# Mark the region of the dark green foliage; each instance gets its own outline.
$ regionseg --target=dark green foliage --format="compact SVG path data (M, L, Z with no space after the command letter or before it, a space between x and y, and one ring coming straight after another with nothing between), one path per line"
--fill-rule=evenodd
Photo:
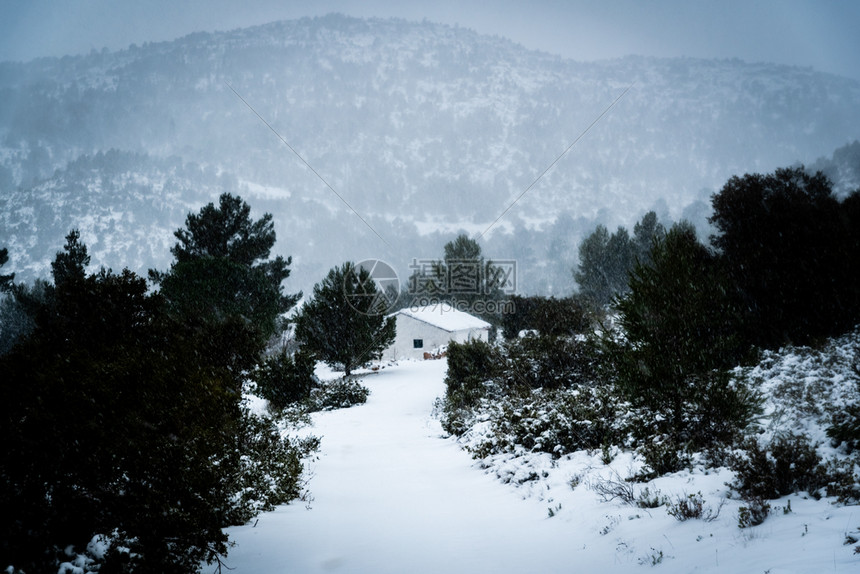
M825 474L827 481L825 488L827 496L836 498L838 503L855 505L860 503L860 471L858 471L857 456L843 459L832 457L825 464Z
M574 278L579 285L581 294L601 306L611 303L612 299L628 291L628 275L638 263L647 266L650 262L649 253L654 242L662 239L665 233L663 226L658 222L656 214L652 211L646 214L641 221L634 226L634 237L631 239L627 230L621 226L611 236L605 226L599 225L594 232L581 243L579 249L579 263L574 272Z
M661 494L661 490L657 489L652 493L649 486L645 486L640 492L635 501L637 507L645 509L654 509L668 504L668 498Z
M832 332L836 333L839 326L845 326L849 328L860 325L860 281L855 280L860 273L860 189L857 189L843 200L839 208L840 230L847 230L846 237L846 244L839 250L847 259L837 263L842 266L836 269L836 280L839 284L838 293L839 300L834 302L832 306L835 315L843 314L837 320Z
M10 288L14 279L14 273L5 275L0 273L0 293ZM8 249L2 248L0 251L0 267L3 267L7 263L9 259L8 254Z
M437 263L436 270L437 277L444 287L445 295L444 300L472 303L477 300L491 300L500 298L497 271L493 266L491 261L487 261L482 254L480 245L474 239L462 234L444 246L444 261Z
M589 342L562 337L534 336L527 336L509 341L505 346L507 364L504 375L505 383L509 386L521 385L531 388L555 388L586 380L592 380L594 375L594 350Z
M455 240L447 243L444 247L444 258L446 261L453 260L478 260L482 257L480 245L473 239L464 234L460 234Z
M764 499L757 497L745 498L746 506L739 507L738 518L738 527L742 529L760 525L765 521L771 510L771 506Z
M849 453L853 452L860 444L860 404L855 403L847 406L843 412L834 413L832 425L826 430L827 436L831 438L835 445L845 444Z
M860 257L860 190L857 190L845 198L841 203L840 216L842 226L848 229L848 244L846 247L848 254L853 257L852 261L857 261L857 257ZM860 294L856 291L850 292L853 296L852 304L859 305Z
M717 518L719 511L714 512L712 509L706 506L701 492L684 496L678 496L674 502L670 503L667 507L667 513L682 522L687 520L696 519L701 519L710 522Z
M380 356L383 350L392 344L395 336L395 319L376 313L373 307L379 296L378 288L365 268L356 268L351 261L330 270L327 276L314 286L312 299L304 304L296 320L296 339L306 351L313 354L334 368L342 366L347 376L354 369Z
M86 272L86 267L90 261L86 246L80 242L80 233L76 230L72 230L66 237L66 244L64 247L64 252L57 253L55 260L51 263L52 272L54 280L54 284L59 287L65 284L83 280Z
M650 266L638 265L630 278L630 293L618 301L619 323L625 335L622 341L608 341L620 386L634 404L646 407L658 415L656 432L669 434L676 445L691 443L701 446L730 442L755 411L754 397L737 381L724 374L724 370L733 366L744 356L745 348L737 336L742 315L737 294L723 273L716 258L699 243L691 226L674 226L664 239L656 241L652 249Z
M860 402L856 402L851 404L847 404L843 410L839 410L833 413L831 424L826 430L827 435L835 447L844 444L848 452L851 453L860 446ZM854 375L854 384L860 392L860 362L855 361L851 368Z
M222 327L226 325L243 332L243 337L261 349L280 326L278 318L296 303L301 295L284 295L282 283L289 275L290 258L267 259L276 240L270 213L255 222L250 217L250 208L241 198L222 193L217 208L211 202L197 214L189 214L186 219L186 228L175 231L178 242L171 250L176 260L167 273L150 271L151 279L160 284L162 294L168 303L171 313L197 324L203 329L212 329L221 333L216 336L230 342L231 337L224 335ZM237 360L236 353L229 353L223 358L238 370L247 369L250 365Z
M371 391L358 381L348 377L344 377L323 384L313 389L310 394L306 403L308 411L312 412L319 411L325 411L345 408L366 403Z
M619 228L617 232L611 236L605 226L599 225L595 231L580 244L578 267L573 273L583 295L592 299L599 305L606 305L617 295L627 291L627 275L630 263L629 236L624 228Z
M655 243L650 256L652 262L650 266L639 265L635 269L630 280L631 294L618 300L617 307L621 315L620 321L628 338L651 346L673 364L659 367L680 372L696 373L714 368L734 366L746 350L735 334L742 319L740 298L721 268L718 259L699 243L691 226L681 224L673 227L665 237Z
M237 436L238 448L232 453L235 460L231 462L237 466L238 483L234 487L237 497L226 520L230 524L243 524L262 511L272 510L276 505L285 503L300 497L302 487L301 476L303 468L300 456L309 454L318 447L318 439L312 439L307 443L296 446L281 438L280 430L274 420L245 411L239 421Z
M425 301L434 302L450 302L462 310L472 313L493 324L498 324L501 318L495 313L485 312L494 307L485 303L502 300L504 283L506 279L504 271L483 257L479 243L462 233L444 246L444 260L434 262L429 270L417 270L411 279L410 291L413 295L416 302L423 305Z
M308 398L316 383L314 372L315 361L313 357L303 352L298 352L291 355L284 351L270 357L253 373L252 378L256 383L258 396L267 400L275 409L281 409L292 403L300 402Z
M734 444L740 437L743 430L761 414L763 399L759 392L740 379L735 378L726 371L716 370L697 382L701 385L699 397L691 406L688 416L688 424L693 435L692 444L703 448L711 455L719 456L719 450L722 446Z
M41 572L53 563L52 545L84 547L93 534L119 530L136 551L139 570L171 572L195 571L199 563L227 550L222 529L227 510L229 468L214 468L212 461L222 457L234 431L238 413L224 374L199 368L192 342L182 337L177 326L158 322L158 301L146 296L146 282L127 271L119 276L106 272L59 285L48 306L39 313L35 332L3 358L3 435L11 446L3 451L1 514L11 519L3 523L2 561Z
M828 481L820 458L805 436L792 434L778 437L764 449L755 439L749 439L743 443L743 452L732 457L730 467L737 475L731 486L745 499L774 499L799 491L806 491L815 496L818 490L826 485Z
M551 297L513 295L509 299L513 306L512 312L507 312L502 317L501 322L504 338L511 339L517 337L522 330L536 330L542 335L554 337L561 336L572 336L586 331L592 325L592 313L585 301L579 297L568 297L559 299Z
M655 211L650 211L638 222L634 226L633 234L634 262L647 266L651 261L651 248L658 242L664 239L666 232L666 228L659 222Z
M288 307L274 283L263 268L246 266L227 259L202 258L175 263L168 274L161 280L161 290L169 300L172 308L178 315L206 317L216 321L233 316L242 317L260 329L262 338L275 333L276 325L275 319Z
M447 432L460 435L465 431L476 409L480 409L490 424L489 438L472 451L476 457L523 448L559 456L576 450L597 448L622 441L621 424L618 420L619 406L616 394L607 386L594 383L596 351L590 343L560 337L528 337L510 341L501 347L478 341L448 345L447 395L442 405L442 424Z
M659 437L656 430L642 432L644 428L640 427L637 430L643 442L637 452L644 458L645 468L634 479L641 481L649 481L661 476L677 472L689 466L691 460L684 451L683 447L667 437Z
M86 275L87 250L73 231L52 265L56 284L12 288L15 307L31 322L8 352L0 357L0 433L7 445L0 455L0 562L31 572L56 571L63 547L82 553L93 535L106 535L114 546L100 565L103 572L198 572L201 564L227 553L226 525L243 522L258 511L298 496L301 450L286 442L271 421L260 419L240 409L242 370L253 365L260 349L260 339L245 317L233 312L202 318L181 310L180 301L192 302L176 274L161 275L173 300L160 293L148 294L146 281L127 270ZM224 309L231 303L224 294Z
M186 228L178 230L174 234L179 242L170 250L178 263L204 258L226 259L245 266L250 267L267 258L275 240L274 226L271 214L266 214L256 222L250 219L250 206L239 197L225 193L220 196L218 208L212 202L201 209L199 214L189 214L186 219Z
M751 343L768 347L789 343L803 344L820 337L839 334L854 326L860 317L857 277L860 276L860 252L857 248L858 227L857 198L850 198L841 205L832 193L831 184L821 173L810 175L801 168L776 170L774 174L762 175L756 174L731 178L713 200L714 214L710 220L719 231L711 240L721 251L732 279L741 289L750 312L750 329L747 335Z
M484 382L493 379L501 373L501 356L498 349L483 341L477 339L464 343L451 342L448 347L447 354L448 369L445 380L446 386L446 397L460 403L471 404L480 397Z
M516 338L521 331L533 328L531 317L538 303L537 297L530 297L518 295L512 295L507 299L512 303L513 307L510 312L503 315L501 320L502 336L506 339Z
M535 329L542 335L550 337L571 337L585 332L591 327L592 317L589 309L585 302L579 297L570 297L558 299L552 297L541 300L530 316L531 328Z
M501 355L498 349L480 340L474 340L462 344L453 342L448 345L447 356L446 393L443 405L442 427L449 433L458 435L466 430L466 423L472 410L487 392L486 386L501 372Z

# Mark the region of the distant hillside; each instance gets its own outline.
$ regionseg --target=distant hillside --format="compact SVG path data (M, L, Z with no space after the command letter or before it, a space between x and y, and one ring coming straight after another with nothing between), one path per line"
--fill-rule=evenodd
M71 225L82 227L97 264L140 269L168 262L173 230L182 224L185 213L215 199L223 189L241 193L255 209L274 213L279 238L278 251L295 259L291 290L308 289L328 268L346 259L377 257L393 262L405 276L412 258L440 257L442 245L460 229L481 233L629 86L630 90L506 215L482 241L489 257L520 260L520 290L567 293L578 240L598 223L627 225L653 207L665 217L703 216L708 197L732 175L787 166L799 161L809 164L860 137L860 83L807 69L732 61L632 58L585 64L527 50L506 40L438 24L328 16L211 34L195 34L173 41L84 56L0 64L0 246L9 245L12 267L23 280L43 271ZM336 190L337 196L277 137L281 136ZM371 231L346 205L370 223Z

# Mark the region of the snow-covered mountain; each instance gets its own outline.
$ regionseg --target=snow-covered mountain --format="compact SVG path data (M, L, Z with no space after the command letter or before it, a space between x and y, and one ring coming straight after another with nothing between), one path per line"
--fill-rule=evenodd
M486 256L519 260L519 291L564 294L573 289L570 274L579 240L597 223L629 225L650 208L663 217L705 219L708 197L732 175L784 167L799 161L809 164L860 137L860 83L800 68L732 61L632 58L585 64L529 50L503 39L440 24L327 16L223 32L195 34L173 41L81 56L0 65L0 246L10 247L10 267L23 280L47 275L48 264L71 227L79 227L96 264L140 270L168 264L173 230L181 226L185 215L228 190L243 196L259 214L267 210L275 216L279 253L295 257L290 290L305 290L343 260L376 257L389 261L406 277L410 260L441 256L442 246L459 230L484 233L511 203L517 202L481 239Z

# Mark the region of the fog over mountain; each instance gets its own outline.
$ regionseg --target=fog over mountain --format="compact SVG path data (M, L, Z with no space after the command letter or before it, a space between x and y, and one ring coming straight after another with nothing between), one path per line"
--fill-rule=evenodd
M295 258L288 289L307 291L331 267L348 259L380 258L392 263L405 280L412 259L440 258L443 244L462 230L480 238L486 256L517 261L520 292L565 295L575 288L570 274L579 241L599 223L630 226L650 208L666 219L688 218L703 227L712 195L731 175L767 171L801 162L827 171L844 193L858 186L860 124L860 82L801 68L723 60L628 58L586 64L528 50L506 40L436 23L327 16L217 33L194 34L177 40L79 56L0 65L0 247L9 247L10 267L20 281L49 276L49 263L72 227L80 228L96 265L140 271L169 265L172 234L186 216L226 191L243 196L257 213L272 212L278 236L277 252Z

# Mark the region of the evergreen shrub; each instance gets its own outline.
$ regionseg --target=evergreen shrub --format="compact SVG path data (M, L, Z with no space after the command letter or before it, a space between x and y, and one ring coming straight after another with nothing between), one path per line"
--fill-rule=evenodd
M270 405L277 409L282 409L288 405L307 399L317 383L314 373L315 359L311 356L301 352L290 355L285 352L280 352L266 360L257 370L252 377L257 386L256 392L260 397L269 401Z
M371 391L359 381L349 377L344 377L330 382L327 382L312 390L307 400L308 410L312 412L334 410L366 403Z
M778 437L764 448L753 438L748 439L743 443L741 452L730 458L730 467L736 474L735 481L730 485L745 499L775 499L799 491L805 491L814 496L819 496L818 490L826 485L828 481L824 467L814 447L805 436L790 434Z

